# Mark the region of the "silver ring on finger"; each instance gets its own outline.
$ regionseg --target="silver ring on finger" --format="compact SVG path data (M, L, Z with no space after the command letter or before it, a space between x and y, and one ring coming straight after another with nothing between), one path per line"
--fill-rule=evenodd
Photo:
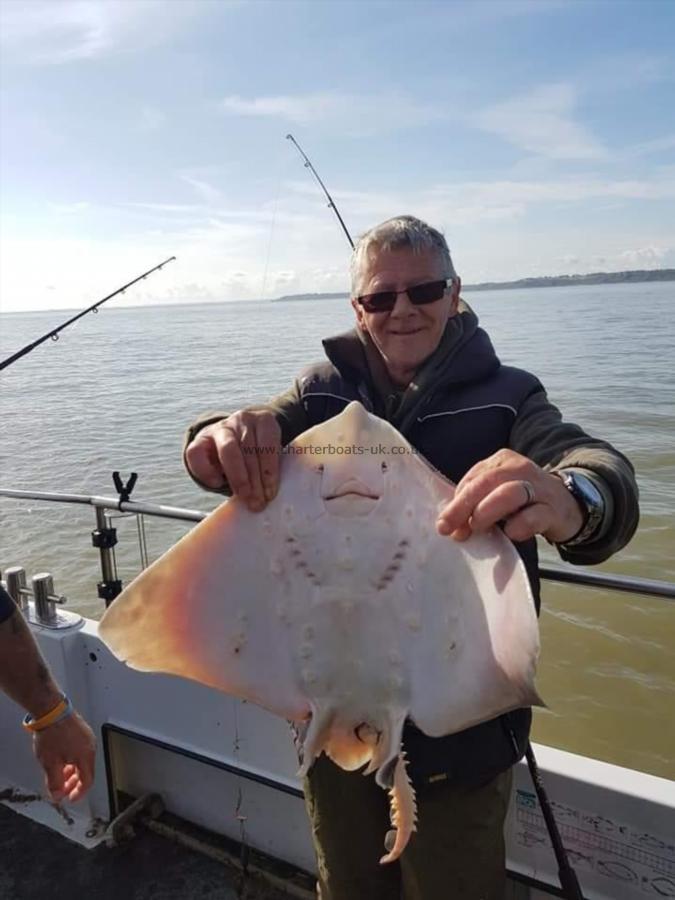
M525 491L526 496L526 500L521 508L525 508L530 506L536 503L536 495L534 487L529 481L525 480L521 480L519 483Z

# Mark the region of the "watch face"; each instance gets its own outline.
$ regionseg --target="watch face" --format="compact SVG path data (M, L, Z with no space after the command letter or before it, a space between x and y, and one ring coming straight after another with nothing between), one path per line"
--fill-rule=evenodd
M601 514L604 504L603 497L599 490L590 479L582 475L575 473L570 473L573 486L572 490L589 509L589 513L597 509Z
M605 505L603 495L590 478L580 473L563 470L560 474L565 485L583 509L585 513L585 520L579 532L571 539L565 542L567 547L582 543L592 537L603 519Z

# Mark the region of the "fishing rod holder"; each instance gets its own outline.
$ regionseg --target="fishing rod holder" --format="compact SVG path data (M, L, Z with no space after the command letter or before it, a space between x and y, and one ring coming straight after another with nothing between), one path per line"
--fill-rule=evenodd
M38 573L32 577L30 589L26 584L26 573L24 567L14 566L6 570L7 591L25 618L32 624L51 629L71 628L83 621L80 615L67 611L57 611L56 607L67 602L67 597L55 593L53 577L49 572Z
M117 569L114 548L118 542L116 529L111 524L110 514L100 507L96 507L96 518L97 528L93 530L91 534L93 546L99 550L102 580L97 583L97 589L98 597L104 600L107 608L122 591L122 582L117 576Z
M91 534L92 538L92 545L99 550L111 550L118 542L116 529L108 524L103 527L94 529Z
M101 568L103 579L97 583L97 590L99 598L104 600L107 608L122 591L122 582L117 576L117 569L114 548L118 544L117 531L112 525L112 514L101 507L96 507L96 516L97 528L93 530L91 534L93 546L99 550ZM125 483L121 477L119 471L113 471L113 481L119 496L118 509L122 511L122 505L130 501L130 496L139 476L134 471ZM147 554L144 550L145 536L139 523L139 539L141 539L141 554L143 563L147 566Z

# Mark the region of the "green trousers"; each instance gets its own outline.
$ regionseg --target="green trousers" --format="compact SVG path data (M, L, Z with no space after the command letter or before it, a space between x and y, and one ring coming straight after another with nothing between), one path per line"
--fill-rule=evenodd
M503 900L505 889L505 854L503 828L511 790L512 770L507 771L488 783L469 788L440 781L418 792L418 828L398 861L387 865L378 864L384 852L384 837L390 827L388 794L375 783L374 777L341 770L323 754L314 764L305 781L305 800L311 823L319 873L318 894L320 900Z

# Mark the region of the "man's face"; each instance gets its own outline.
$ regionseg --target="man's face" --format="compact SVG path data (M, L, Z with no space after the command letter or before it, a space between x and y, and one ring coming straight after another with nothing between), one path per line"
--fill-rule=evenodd
M459 295L459 284L452 283L440 300L421 306L414 306L404 292L398 295L394 308L389 312L368 312L352 297L359 328L367 331L383 357L390 376L395 383L403 386L408 384L419 367L437 348L449 318L456 313ZM415 253L408 248L389 251L381 250L372 255L362 275L358 291L359 296L387 290L404 291L406 288L443 279L446 274L442 261L434 251Z

